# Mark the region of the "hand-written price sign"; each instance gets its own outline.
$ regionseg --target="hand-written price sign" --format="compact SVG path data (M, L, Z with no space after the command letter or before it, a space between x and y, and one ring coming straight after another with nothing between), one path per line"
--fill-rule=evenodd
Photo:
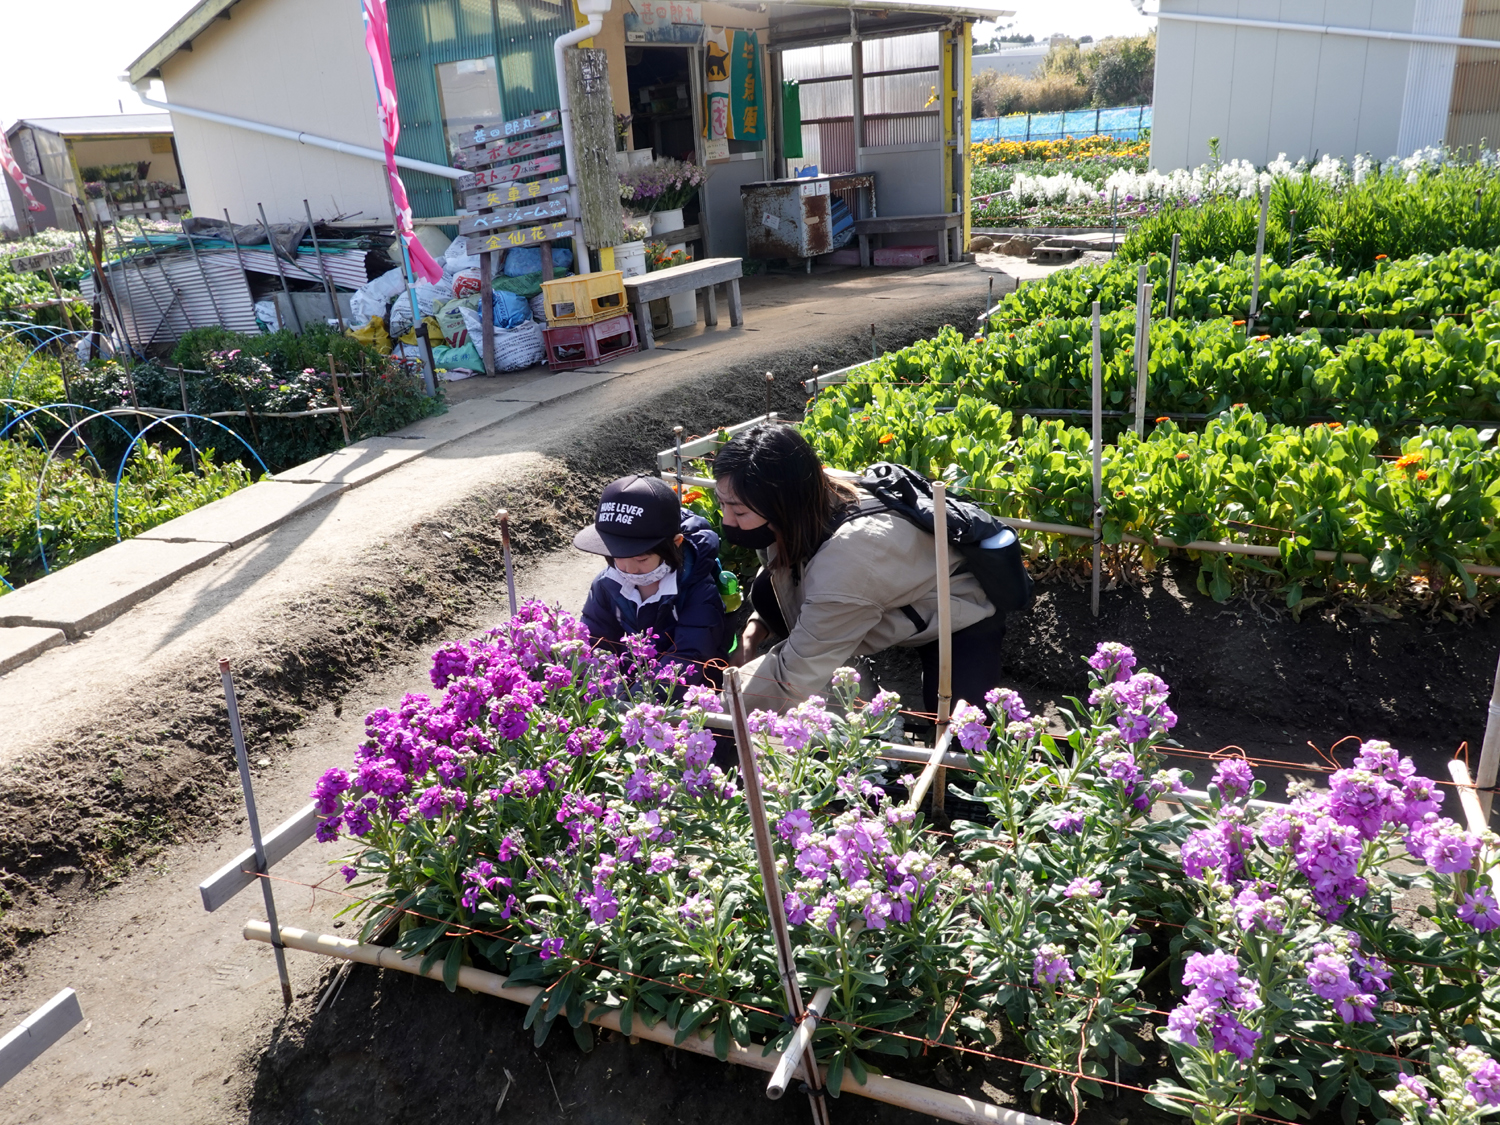
M549 200L523 207L498 211L491 214L461 217L459 228L460 234L466 236L486 231L563 216L567 214L567 201L560 200Z
M505 207L530 200L543 198L567 191L569 186L566 175L524 183L513 183L501 188L481 194L470 195L465 202L466 207L474 210Z
M75 256L75 251L71 249L61 249L33 255L11 257L5 264L11 272L18 273L35 272L67 266L73 263Z
M482 170L466 176L458 181L459 191L471 191L499 184L508 183L530 176L559 171L561 167L561 156L553 155L493 169Z
M537 226L500 232L469 242L468 249L470 254L484 253L559 239L574 237L574 231L572 221L562 221Z
M456 155L454 165L461 167L479 167L561 147L563 142L561 132L552 132L532 137L524 137L479 150L461 151Z
M547 128L560 126L560 112L556 110L548 110L522 118L505 122L498 126L484 127L477 127L471 135L472 139L464 144L464 148L482 148L496 141Z

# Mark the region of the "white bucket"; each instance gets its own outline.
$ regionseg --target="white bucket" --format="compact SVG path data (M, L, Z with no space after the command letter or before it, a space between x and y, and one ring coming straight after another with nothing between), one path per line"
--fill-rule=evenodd
M669 250L686 249L685 243L671 242L670 233L683 229L685 225L682 208L652 212L651 218L653 235L666 243ZM668 299L671 309L673 329L693 327L697 321L697 309L696 292L673 294Z
M638 277L646 274L646 256L644 241L635 241L616 245L614 249L614 268L620 270L624 277Z

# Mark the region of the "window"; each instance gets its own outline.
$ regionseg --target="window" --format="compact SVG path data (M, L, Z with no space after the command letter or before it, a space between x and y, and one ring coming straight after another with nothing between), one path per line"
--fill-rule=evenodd
M496 63L494 55L440 64L435 66L444 138L451 158L455 150L467 141L465 134L471 134L476 125L498 123L502 116L502 110Z

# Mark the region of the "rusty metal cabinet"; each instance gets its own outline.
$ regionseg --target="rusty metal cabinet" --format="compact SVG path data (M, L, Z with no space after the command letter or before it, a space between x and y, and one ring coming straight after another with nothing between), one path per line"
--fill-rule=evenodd
M749 183L740 188L746 228L747 256L759 258L794 258L809 259L837 248L834 200L842 200L850 219L876 217L874 173L853 173Z

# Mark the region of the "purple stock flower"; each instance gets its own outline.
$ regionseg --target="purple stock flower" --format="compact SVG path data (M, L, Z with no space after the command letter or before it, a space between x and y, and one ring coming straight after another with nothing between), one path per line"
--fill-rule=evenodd
M801 847L800 841L803 837L812 833L813 823L810 814L802 809L794 809L783 817L778 823L777 829L780 837L796 846Z
M1136 667L1137 659L1132 649L1118 642L1103 642L1098 645L1094 654L1087 661L1088 666L1094 670L1102 683L1108 684L1116 680L1128 678Z
M1049 827L1054 831L1062 835L1075 835L1081 832L1085 821L1085 814L1083 810L1072 810L1063 813L1055 819L1049 822Z
M1065 888L1063 894L1067 899L1090 898L1098 899L1102 894L1102 883L1096 879L1091 880L1083 875L1072 880Z
M1191 989L1181 1005L1168 1016L1168 1030L1184 1044L1202 1047L1202 1037L1206 1027L1212 1051L1228 1051L1243 1060L1251 1057L1261 1034L1245 1025L1239 1015L1258 1009L1262 1005L1253 979L1240 975L1238 958L1232 953L1214 951L1207 954L1195 953L1189 957L1184 970L1183 983Z
M1480 844L1479 838L1463 829L1449 818L1430 817L1412 828L1404 840L1409 852L1439 874L1452 874L1472 869Z
M1314 956L1307 963L1307 985L1313 993L1332 1003L1344 1023L1374 1021L1378 993L1386 990L1390 973L1381 960L1360 953L1356 945L1351 946L1350 958L1346 959L1332 943L1319 943L1312 948Z
M1226 759L1220 763L1214 775L1213 782L1227 800L1237 800L1248 796L1254 781L1253 771L1245 759Z
M345 880L346 884L350 883L357 877L358 873L356 868L346 864L339 869Z
M319 820L315 834L318 842L325 843L332 842L338 839L342 821L341 817L336 816Z
M1072 981L1076 980L1076 976L1065 951L1060 945L1048 943L1041 946L1035 954L1033 968L1033 980L1039 984L1054 986L1061 980Z
M965 702L954 711L951 720L957 739L966 751L973 752L983 749L990 736L990 729L983 721L984 713L975 705Z
M866 712L873 718L880 718L890 711L898 708L901 700L899 694L888 690L879 691L871 702L866 706Z
M1484 1058L1478 1064L1464 1085L1467 1092L1482 1106L1493 1106L1500 1105L1500 1064L1491 1058Z
M1029 711L1019 693L1007 688L994 688L985 694L985 702L999 714L1004 716L1006 722L1023 722L1031 717Z
M350 779L344 770L337 768L330 768L319 778L311 795L316 802L318 811L322 816L330 816L338 812L340 804L339 795L350 788Z
M1426 1105L1429 1112L1436 1111L1439 1107L1437 1100L1428 1093L1428 1089L1425 1081L1417 1076L1402 1073L1398 1077L1398 1084L1409 1093Z
M559 955L564 947L565 942L563 938L557 937L543 940L540 945L538 955L541 960L549 960Z
M1466 894L1457 909L1457 916L1477 931L1482 933L1491 931L1500 926L1500 906L1491 890L1481 883L1470 894Z

